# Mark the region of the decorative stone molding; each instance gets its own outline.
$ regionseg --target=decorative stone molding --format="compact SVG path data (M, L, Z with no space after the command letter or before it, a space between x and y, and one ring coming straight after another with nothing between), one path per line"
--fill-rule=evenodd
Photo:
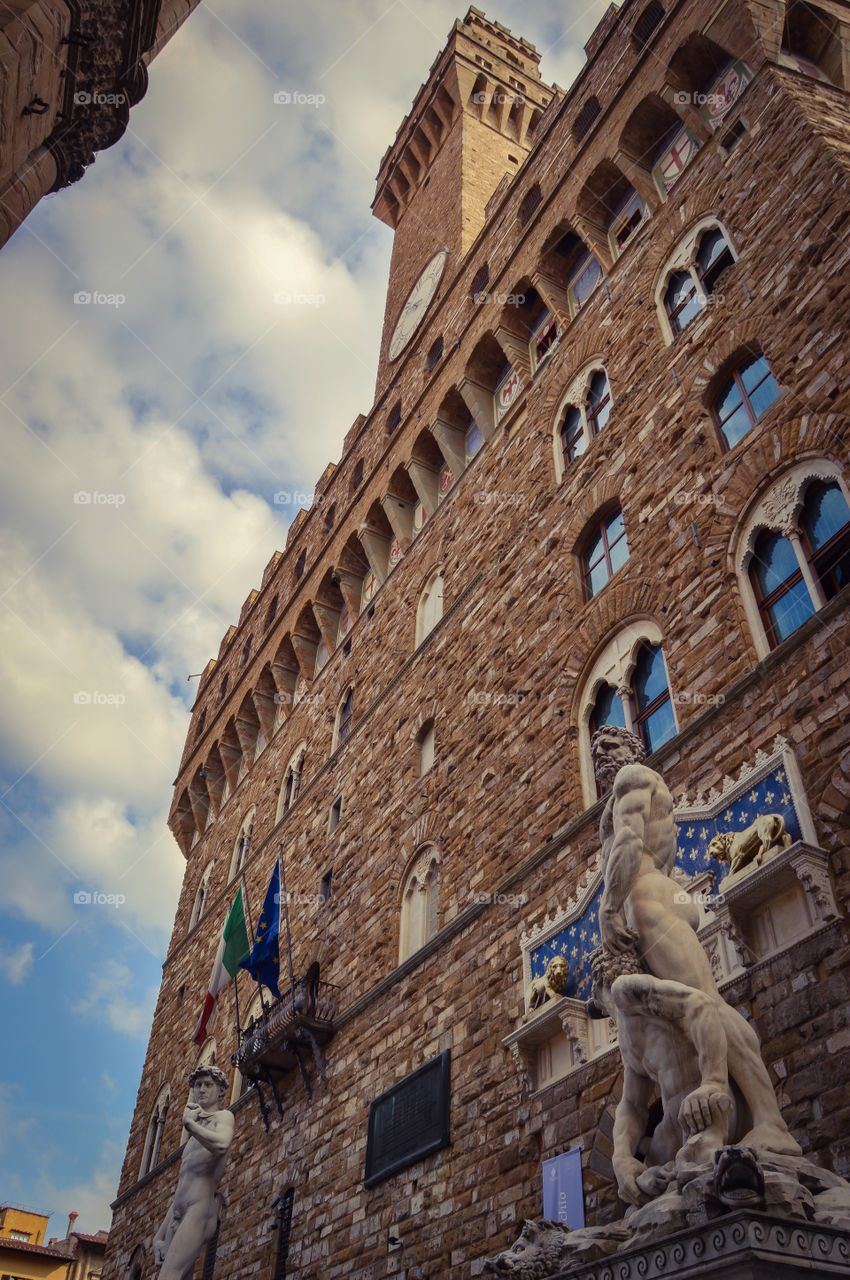
M126 131L131 107L139 102L147 90L148 76L145 55L150 53L155 43L161 0L78 0L72 7L72 24L67 40L70 50L64 100L58 123L45 143L56 163L57 176L52 190L57 190L78 181L99 151L114 145Z
M744 571L753 552L755 540L761 530L765 528L775 530L787 538L796 531L800 512L803 504L805 487L813 480L838 481L846 491L840 466L825 459L813 459L799 463L772 485L751 512L739 537L735 561L739 573Z

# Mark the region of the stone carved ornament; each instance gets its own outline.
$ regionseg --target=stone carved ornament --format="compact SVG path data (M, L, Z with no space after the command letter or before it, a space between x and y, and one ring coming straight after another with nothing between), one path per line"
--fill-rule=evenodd
M803 498L802 492L807 483L814 479L832 481L836 479L837 472L827 465L805 464L804 469L797 469L774 485L760 502L749 522L748 536L742 542L738 559L739 567L743 567L752 551L758 532L765 528L775 530L787 538L797 530L799 514Z
M601 793L611 790L600 824L604 889L599 915L602 944L594 954L590 1016L614 1018L623 1065L623 1092L615 1112L612 1163L621 1200L628 1206L622 1222L572 1231L559 1222L526 1223L515 1245L487 1263L489 1273L530 1279L557 1275L564 1267L611 1255L722 1215L737 1206L759 1207L786 1218L850 1228L850 1183L806 1161L781 1116L754 1027L722 998L697 933L699 909L674 872L676 849L673 799L662 777L644 764L644 745L626 730L607 725L593 736L592 753ZM754 850L782 836L782 829L768 823ZM660 1096L662 1117L647 1141L650 1108Z
M72 25L65 42L68 50L64 97L55 127L45 144L56 161L57 175L53 191L78 181L95 158L96 153L116 143L127 129L130 109L145 95L149 76L142 56L149 52L155 41L161 0L80 0L72 7Z

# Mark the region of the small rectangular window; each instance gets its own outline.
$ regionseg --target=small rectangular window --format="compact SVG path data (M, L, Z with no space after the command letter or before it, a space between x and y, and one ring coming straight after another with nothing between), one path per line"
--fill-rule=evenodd
M332 833L340 823L342 814L343 799L342 794L335 799L330 808L329 817L328 834Z
M320 893L322 904L326 905L332 897L333 883L333 871L331 867L322 877Z

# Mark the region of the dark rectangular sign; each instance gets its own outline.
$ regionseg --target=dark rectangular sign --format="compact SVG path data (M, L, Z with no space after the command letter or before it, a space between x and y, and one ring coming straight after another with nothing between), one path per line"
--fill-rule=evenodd
M367 1188L372 1186L450 1143L450 1049L446 1051L416 1070L374 1099L370 1105L364 1184Z

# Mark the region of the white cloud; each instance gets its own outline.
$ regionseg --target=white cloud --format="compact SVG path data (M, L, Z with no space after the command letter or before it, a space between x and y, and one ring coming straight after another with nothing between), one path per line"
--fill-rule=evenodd
M111 959L104 962L100 968L89 975L88 988L84 996L73 1005L73 1011L84 1016L94 1016L114 1030L125 1035L144 1038L149 1032L157 994L156 987L141 993L134 989L132 972L127 964Z
M28 977L32 967L34 946L33 942L26 942L15 948L0 948L0 972L10 985L20 985Z

